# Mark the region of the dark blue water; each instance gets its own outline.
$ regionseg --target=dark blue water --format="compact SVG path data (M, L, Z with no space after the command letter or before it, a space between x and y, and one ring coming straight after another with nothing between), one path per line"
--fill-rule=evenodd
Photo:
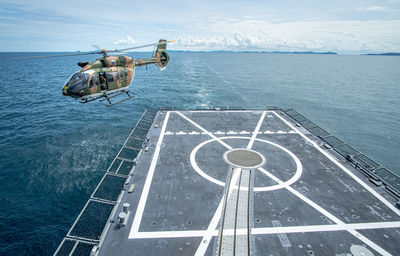
M240 105L253 108L274 105L294 108L326 129L394 171L398 171L400 162L400 114L399 101L400 57L364 56L294 55L235 53L171 53L171 61L166 71L160 72L155 68L137 68L134 83L135 99L109 108L99 103L80 104L76 101L61 94L62 85L72 72L78 70L77 61L93 60L93 57L75 57L29 60L7 60L3 58L22 54L2 53L0 57L0 243L0 255L51 255L65 235L129 133L146 108L157 108L164 105L183 107L193 107L199 105ZM149 53L131 54L135 57L149 57Z

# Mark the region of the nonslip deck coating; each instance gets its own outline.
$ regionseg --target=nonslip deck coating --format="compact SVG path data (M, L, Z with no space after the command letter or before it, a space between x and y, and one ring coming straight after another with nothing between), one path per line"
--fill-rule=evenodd
M253 149L265 157L265 164L254 171L254 189L251 227L253 255L344 255L350 252L350 245L363 245L376 255L400 255L400 211L394 206L396 200L383 189L375 186L346 160L332 149L324 148L321 140L303 128L298 126L286 115L274 110L212 111L186 111L159 111L148 133L148 151L143 150L131 174L130 184L135 184L134 192L124 194L116 211L111 225L101 243L99 255L214 255L216 251L224 190L229 165L222 158L226 151L237 148ZM119 226L116 217L122 210L122 203L130 203L129 216L126 226ZM239 235L247 235L246 229L238 228L235 232ZM226 235L235 231L228 229Z
M122 201L130 203L131 216L126 227L118 228L116 224L108 232L99 255L144 255L190 255L201 254L214 255L221 213L216 212L221 201L228 168L222 157L224 152L233 148L245 148L253 141L252 148L266 157L265 167L255 173L254 190L253 255L329 255L349 253L351 244L364 245L376 254L398 254L400 250L400 213L393 205L393 200L375 188L349 164L334 153L318 146L318 140L302 129L297 128L278 113L273 111L165 111L153 121L159 128L151 128L148 134L150 150L142 154L134 170L135 192L124 196Z

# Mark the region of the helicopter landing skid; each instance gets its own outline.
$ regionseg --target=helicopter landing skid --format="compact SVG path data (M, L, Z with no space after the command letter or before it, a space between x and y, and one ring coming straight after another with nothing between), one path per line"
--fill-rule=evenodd
M105 93L102 95L98 97L91 99L86 99L80 102L81 103L86 103L100 99L99 102L103 102L103 101L107 100L109 104L106 104L106 106L110 107L130 99L134 97L135 96L130 95L128 91L123 90L111 96L110 95L110 94ZM127 97L114 103L112 103L110 99L122 95L126 93ZM102 99L99 98L104 98Z
M117 104L125 101L130 99L134 97L135 96L130 95L129 92L129 91L122 90L122 91L111 96L110 96L107 94L105 94L103 95L104 99L99 100L99 102L103 102L103 101L107 100L109 104L106 104L106 106L110 107ZM112 103L110 99L124 94L126 93L127 97L114 103Z

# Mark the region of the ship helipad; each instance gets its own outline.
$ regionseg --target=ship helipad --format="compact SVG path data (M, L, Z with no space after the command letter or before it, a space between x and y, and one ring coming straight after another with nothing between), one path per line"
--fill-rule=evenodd
M217 107L209 110L179 110L167 109L145 112L65 238L56 251L56 255L325 255L400 255L400 213L398 206L400 181L399 177L319 127L296 111L273 108L261 110L249 110Z

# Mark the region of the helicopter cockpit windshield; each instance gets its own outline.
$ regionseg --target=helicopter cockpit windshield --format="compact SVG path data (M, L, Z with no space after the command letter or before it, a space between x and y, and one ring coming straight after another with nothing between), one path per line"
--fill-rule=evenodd
M76 72L67 83L66 86L68 86L68 91L72 93L78 93L86 89L88 85L88 81L90 77L91 73L86 71L84 72Z

